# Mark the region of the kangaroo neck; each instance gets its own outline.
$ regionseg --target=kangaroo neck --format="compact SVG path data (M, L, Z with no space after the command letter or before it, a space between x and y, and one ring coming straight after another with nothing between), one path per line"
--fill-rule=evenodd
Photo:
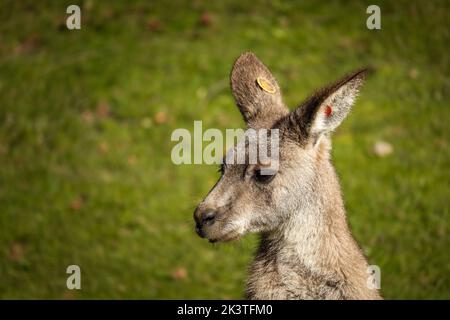
M344 207L337 179L331 164L326 168L321 168L321 172L324 176L318 177L315 188L322 188L322 192L315 192L307 204L300 204L290 217L275 230L262 234L259 250L254 263L256 274L260 273L259 266L270 266L273 274L281 279L288 279L287 283L300 283L302 288L298 292L298 297L303 298L307 297L320 298L320 292L327 292L327 297L340 298L362 297L373 294L367 291L366 285L367 273L367 263L349 230Z

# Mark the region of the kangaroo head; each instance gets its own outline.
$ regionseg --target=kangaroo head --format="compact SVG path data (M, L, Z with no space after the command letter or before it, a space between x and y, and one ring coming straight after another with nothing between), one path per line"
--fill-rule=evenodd
M330 144L328 136L342 121L348 114L366 75L366 70L357 71L318 91L308 98L297 108L290 112L283 102L279 86L272 74L253 53L244 53L236 61L231 73L231 87L237 105L249 129L278 129L278 145L277 170L263 173L262 168L268 164L259 161L251 164L246 156L246 163L223 163L220 179L196 209L194 215L197 233L213 242L235 239L249 232L266 232L275 230L288 221L290 216L309 203L316 194L321 192L313 182L320 180L321 171L318 161L327 161ZM256 141L250 141L245 145L268 143L260 139Z

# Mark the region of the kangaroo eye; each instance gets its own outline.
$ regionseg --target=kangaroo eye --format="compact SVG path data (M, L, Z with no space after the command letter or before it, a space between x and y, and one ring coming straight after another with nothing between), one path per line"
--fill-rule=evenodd
M254 178L257 182L262 183L267 183L271 182L274 178L276 174L276 171L274 170L267 169L263 171L261 169L257 169L254 173Z

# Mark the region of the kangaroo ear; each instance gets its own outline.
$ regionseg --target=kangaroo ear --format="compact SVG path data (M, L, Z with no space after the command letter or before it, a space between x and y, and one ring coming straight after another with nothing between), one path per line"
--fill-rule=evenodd
M348 114L355 100L367 74L367 70L363 69L352 73L346 76L333 84L318 91L304 102L295 110L290 115L290 124L294 123L296 135L302 138L306 138L315 144L322 134L330 132L337 128L343 120Z
M231 74L231 89L237 105L245 121L249 127L256 128L270 128L276 120L288 114L288 110L282 101L279 85L274 77L263 63L251 52L246 52L239 57L234 64Z

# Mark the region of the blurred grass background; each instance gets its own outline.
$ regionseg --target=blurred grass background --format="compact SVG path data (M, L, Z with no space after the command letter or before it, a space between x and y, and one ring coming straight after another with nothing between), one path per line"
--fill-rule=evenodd
M203 127L236 128L244 126L228 87L228 73L235 58L244 51L252 50L269 66L280 82L287 104L293 108L314 89L362 66L369 65L376 71L367 81L353 112L334 136L333 159L341 179L350 224L370 263L382 267L382 292L385 298L450 298L449 130L449 31L450 11L448 1L376 1L382 13L382 30L373 31L366 29L366 8L374 1L248 1L8 1L0 5L0 298L242 298L247 266L257 243L255 234L232 244L212 245L194 235L192 211L218 178L215 166L175 166L170 159L172 130L181 127L192 129L194 120L203 120ZM65 27L66 9L69 4L79 4L82 10L82 30L70 31ZM66 266L77 263L82 269L82 291L66 290ZM381 140L391 144L394 152L384 158L373 153L373 144Z

